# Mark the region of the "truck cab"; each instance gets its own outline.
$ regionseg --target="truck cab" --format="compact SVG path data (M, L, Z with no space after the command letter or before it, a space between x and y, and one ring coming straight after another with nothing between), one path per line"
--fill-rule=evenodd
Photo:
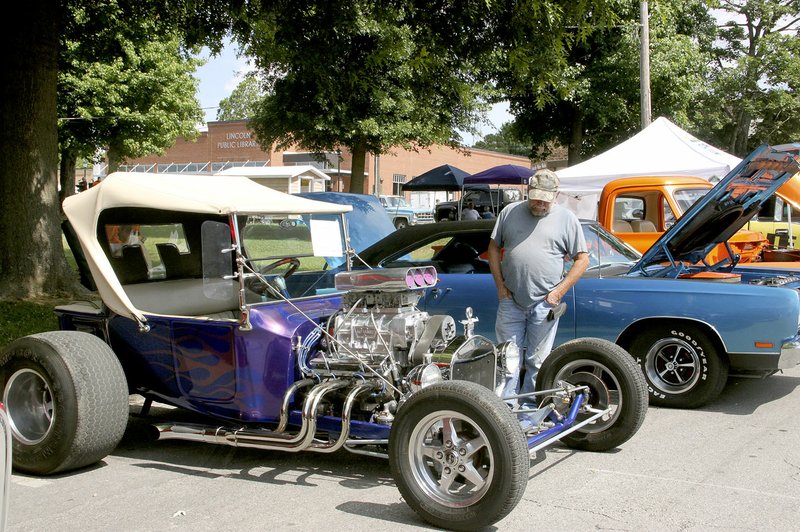
M618 179L608 183L602 191L598 208L598 220L601 225L642 253L648 250L662 234L680 218L690 206L712 189L713 185L703 178L687 176L638 176ZM761 260L762 252L769 243L760 231L743 228L728 241L734 252L740 255L740 262L755 262ZM708 260L715 261L729 256L723 244L709 254Z
M509 204L523 199L521 191L515 188L496 188L494 189L482 189L466 190L460 202L458 201L441 202L436 206L435 219L437 222L444 221L454 221L458 219L459 203L465 204L472 202L476 210L484 217L496 217L503 208Z
M409 204L404 197L393 195L381 195L380 200L393 222L394 226L398 229L419 223L426 223L433 221L433 214L430 210L416 208Z

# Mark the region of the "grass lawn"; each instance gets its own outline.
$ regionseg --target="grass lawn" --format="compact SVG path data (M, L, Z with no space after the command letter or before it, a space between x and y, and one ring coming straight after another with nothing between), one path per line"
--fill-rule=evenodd
M58 329L58 323L52 307L63 302L50 300L41 302L19 301L0 301L0 348L4 347L17 338L34 333Z
M47 299L39 301L0 301L0 348L4 347L17 338L31 334L58 329L58 322L53 307L71 301L66 299ZM62 238L65 256L70 267L77 273L77 265L65 239Z

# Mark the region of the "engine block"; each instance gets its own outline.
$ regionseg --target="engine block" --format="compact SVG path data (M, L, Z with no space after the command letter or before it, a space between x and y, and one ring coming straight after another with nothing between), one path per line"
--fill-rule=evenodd
M378 311L370 309L365 312L355 312L347 319L343 316L337 316L334 337L341 345L346 346L349 352L357 356L366 363L374 365L379 363L388 356L399 351L407 352L411 344L421 336L428 318L428 314L412 306L398 309L382 309Z

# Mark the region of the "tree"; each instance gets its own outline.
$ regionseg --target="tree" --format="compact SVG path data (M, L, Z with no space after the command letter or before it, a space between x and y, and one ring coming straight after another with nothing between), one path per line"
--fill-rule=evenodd
M531 157L540 160L547 158L552 145L567 146L570 165L619 143L640 130L638 2L628 2L617 11L623 21L613 27L599 29L571 49L569 65L558 71L560 78L550 86L517 94L511 101L511 110L517 116L513 129L533 146ZM688 112L697 101L703 85L704 60L703 51L709 45L703 36L708 35L711 22L701 4L694 0L672 0L651 3L651 83L654 116L670 116L682 125L686 125Z
M704 138L737 155L743 156L762 143L783 143L795 140L800 132L800 97L797 91L800 85L800 0L722 0L714 4L722 10L717 17L721 21L718 43L715 48L715 61L709 90L701 107L692 116Z
M250 72L246 74L242 80L232 92L230 96L220 101L216 116L217 120L225 121L250 119L255 116L264 95L261 89L259 81L255 73Z
M248 56L252 56L265 82L265 97L250 124L262 146L286 147L297 144L311 151L324 152L347 146L353 157L349 191L363 193L366 153L382 154L395 145L420 150L437 143L458 146L460 139L454 131L471 128L484 87L474 82L477 75L472 65L460 60L457 51L439 43L436 39L444 39L448 45L453 41L446 35L433 35L427 5L424 13L415 10L412 2L373 2L366 0L337 0L322 2L285 0L277 3L272 16L252 21L252 29L238 37ZM453 6L443 5L435 18L439 23L452 13Z
M0 217L0 298L32 297L72 290L78 285L67 266L62 247L57 181L58 153L57 118L57 78L60 51L71 30L80 24L84 29L80 40L93 43L99 48L106 46L105 40L98 38L113 19L126 20L135 28L135 21L151 20L158 23L158 31L183 31L186 44L207 44L214 51L219 50L225 32L246 8L239 2L220 1L167 3L155 0L33 0L20 4L7 13L7 24L0 38L3 52L0 67L5 77L0 89L0 199L3 208Z
M474 143L473 148L482 149L515 155L526 156L530 155L530 148L517 138L516 133L513 129L513 124L510 122L505 122L497 132L488 134L481 140Z
M72 40L65 42L59 74L59 136L62 198L72 190L75 162L78 157L94 158L100 149L106 150L109 161L109 172L114 171L123 159L154 153L161 153L173 144L177 137L192 138L197 135L197 126L203 117L195 95L198 81L192 75L200 61L183 54L177 35L162 34L155 38L153 25L147 20L134 33L127 24L128 35L108 26L109 40L115 40L118 51L110 57L96 57L96 50L87 50L84 43Z
M362 192L366 153L381 154L396 146L419 150L438 143L460 148L461 139L457 131L472 131L492 101L505 98L492 84L511 79L502 89L518 90L513 81L528 76L549 84L551 66L563 64L567 47L588 33L592 24L611 19L615 3L593 0L585 2L528 0L520 2L473 0L400 0L393 2L374 2L367 0L337 0L326 2L283 0L275 3L270 16L251 20L248 31L236 32L237 40L254 60L265 81L265 99L250 124L263 147L275 143L282 148L296 143L312 151L330 151L345 145L353 155L350 191Z

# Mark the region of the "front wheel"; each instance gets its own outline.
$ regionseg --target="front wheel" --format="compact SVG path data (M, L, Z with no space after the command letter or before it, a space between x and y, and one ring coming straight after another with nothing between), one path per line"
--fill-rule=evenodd
M625 350L612 342L597 338L581 338L564 343L553 350L545 359L537 375L536 390L552 389L560 380L575 385L585 385L588 389L587 405L600 410L611 408L609 413L561 439L572 448L591 451L604 451L616 447L631 438L643 423L647 408L647 387L643 376L633 359ZM590 413L579 414L577 421L588 418Z
M3 393L2 399L6 409L13 438L13 467L20 471L36 474L52 474L82 467L99 461L112 451L122 438L128 419L128 388L122 367L111 349L100 339L89 334L73 331L52 331L20 338L9 345L0 358L0 377Z
M438 527L460 530L472 530L498 521L512 511L523 495L528 479L529 459L527 446L518 421L509 408L485 387L466 381L450 381L432 385L414 394L399 410L390 434L389 450L391 471L399 490L406 501L423 519Z
M635 357L646 379L650 394L650 403L654 405L683 408L696 408L717 397L726 383L728 374L728 361L719 355L713 343L696 327L686 323L677 323L673 326L662 326L650 328L640 335L631 343L631 352Z
M405 228L409 225L407 220L403 218L398 218L394 220L394 225L396 229L401 229Z

